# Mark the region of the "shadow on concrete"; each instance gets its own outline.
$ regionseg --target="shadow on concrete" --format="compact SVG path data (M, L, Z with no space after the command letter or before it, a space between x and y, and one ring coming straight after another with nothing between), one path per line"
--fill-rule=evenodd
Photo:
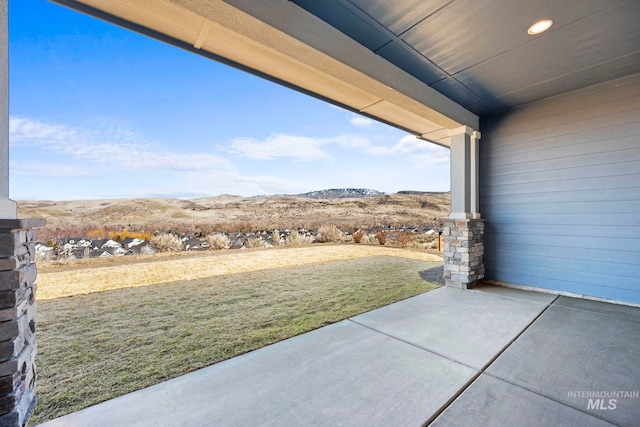
M444 285L443 270L443 265L442 265L425 270L419 272L420 277L424 280L431 283L440 285Z

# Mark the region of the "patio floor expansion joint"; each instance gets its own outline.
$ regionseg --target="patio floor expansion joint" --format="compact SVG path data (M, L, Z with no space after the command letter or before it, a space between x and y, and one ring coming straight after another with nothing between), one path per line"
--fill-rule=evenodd
M477 371L475 375L471 378L469 380L464 386L447 401L436 411L432 414L430 418L421 425L421 427L426 427L438 418L454 401L458 399L459 396L479 378L483 372Z
M556 296L550 303L546 305L542 311L530 322L506 345L483 367L479 370L475 376L463 387L444 405L425 422L421 427L426 427L434 421L465 391L483 374L487 375L515 386L527 390L526 388L517 385L496 377L489 374L485 374L485 370L492 364L527 330L532 326L535 321L543 315L545 311L558 300L559 296ZM546 399L553 400L549 398Z
M479 375L474 378L473 382L483 374L498 380L527 391L554 402L567 407L578 411L592 417L616 426L623 427L614 423L610 420L603 418L596 413L590 413L581 408L559 400L552 397L541 394L541 393L527 387L489 373L485 372L497 359L502 354L527 330L533 325L533 323L545 313L549 307L559 300L562 295L557 295L557 297L534 319L495 357L479 372ZM600 313L595 311L570 307L559 305L558 307L565 309L587 312L593 314L598 314L610 317L620 317L615 315ZM466 389L472 384L468 384L465 388Z
M490 360L480 369L480 372L483 373L516 341L546 312L559 298L561 296L556 296L553 301L546 305L542 311L533 319L511 340Z
M474 380L483 374L502 382L509 384L513 386L527 391L541 397L559 404L566 407L576 410L587 415L605 422L619 427L624 427L614 423L610 420L601 417L596 413L591 413L587 412L579 407L572 405L549 396L544 395L523 385L517 384L504 378L499 377L485 372L481 372Z
M477 368L471 366L434 351L420 346L416 344L406 340L399 338L388 333L383 332L374 328L363 324L356 321L349 317L347 320L357 325L365 328L377 333L388 337L392 339L403 343L419 349L445 359L452 362L471 369L477 371ZM482 373L480 371L477 372Z

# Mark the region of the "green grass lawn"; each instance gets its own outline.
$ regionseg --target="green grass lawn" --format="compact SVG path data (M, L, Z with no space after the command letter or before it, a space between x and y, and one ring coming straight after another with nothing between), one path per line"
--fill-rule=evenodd
M36 424L157 383L317 328L430 290L437 287L422 278L428 276L425 271L438 267L441 263L382 256L249 272L187 281L181 281L38 301L37 409L31 423Z

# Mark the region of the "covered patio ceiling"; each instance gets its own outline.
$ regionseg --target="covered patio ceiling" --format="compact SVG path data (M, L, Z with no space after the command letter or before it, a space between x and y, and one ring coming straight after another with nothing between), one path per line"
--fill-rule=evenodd
M65 5L269 79L348 109L387 123L444 146L450 146L449 130L464 126L479 130L479 116L595 84L640 71L640 3L636 0L538 0L489 0L481 2L470 0L268 0L53 0ZM555 23L547 32L534 36L527 34L528 26L541 19L552 19Z
M292 0L392 63L476 114L482 115L617 78L640 71L640 2L633 0L535 0L402 0ZM534 22L550 18L554 25L546 32L536 36L528 35L527 30ZM228 0L241 9L252 2L245 0Z

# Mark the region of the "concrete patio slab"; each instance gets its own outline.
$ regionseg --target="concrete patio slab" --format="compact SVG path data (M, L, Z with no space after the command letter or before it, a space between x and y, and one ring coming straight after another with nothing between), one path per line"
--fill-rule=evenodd
M478 370L483 369L531 323L548 305L552 299L544 298L537 302L534 298L522 298L526 291L511 292L509 297L496 293L477 291L472 292L453 288L443 287L425 294L354 317L354 321L388 335L410 343ZM521 297L513 298L518 293Z
M509 427L515 426L526 427L550 426L559 427L589 427L612 426L612 424L549 399L489 376L483 374L472 384L429 426L434 427L474 427L478 426Z
M275 426L306 425L337 426L393 426L448 425L535 426L572 426L637 425L640 414L640 309L512 289L481 287L475 290L441 288L273 345L42 424L43 427L162 426Z
M302 425L345 426L385 426L420 425L437 413L478 374L472 369L371 330L347 320L273 345L137 392L132 393L43 424L48 427L73 426L91 427L138 426L298 426Z
M621 426L637 426L640 418L640 325L635 311L625 314L626 308L618 306L604 306L598 303L561 298L558 303L553 305L527 330L487 369L486 373L574 408Z

